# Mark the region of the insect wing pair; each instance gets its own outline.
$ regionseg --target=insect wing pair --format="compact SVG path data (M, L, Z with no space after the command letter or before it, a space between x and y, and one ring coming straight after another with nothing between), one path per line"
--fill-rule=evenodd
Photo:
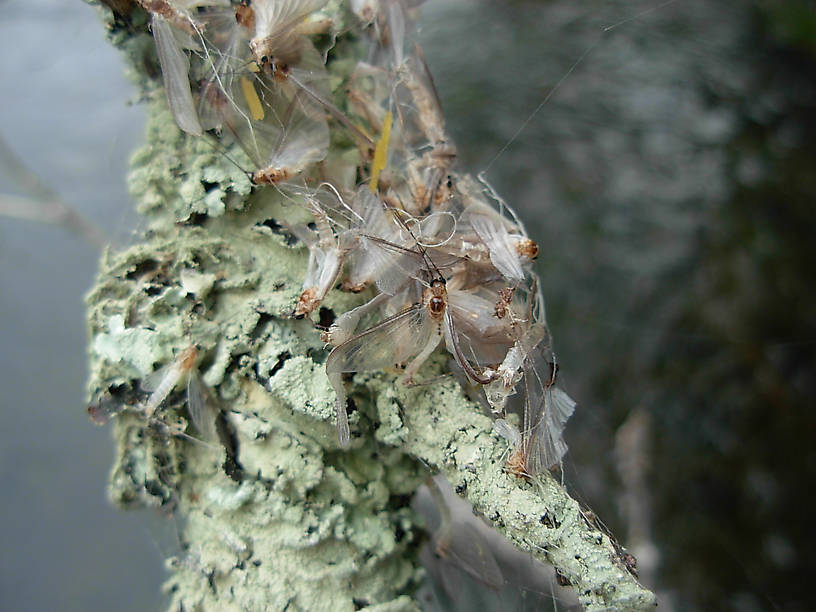
M217 410L210 391L202 381L196 365L198 350L192 346L183 351L172 361L141 380L140 385L142 390L151 393L144 405L145 415L149 421L154 419L158 409L176 387L182 382L186 384L187 407L190 418L193 424L205 440L215 440L217 436L215 424Z

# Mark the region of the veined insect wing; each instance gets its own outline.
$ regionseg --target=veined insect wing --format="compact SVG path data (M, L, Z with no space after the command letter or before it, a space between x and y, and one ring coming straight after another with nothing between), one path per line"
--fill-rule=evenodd
M149 393L155 392L170 376L179 371L179 367L177 362L174 360L162 366L139 381L139 388L143 391Z
M195 346L190 346L179 353L174 360L141 380L140 386L143 390L151 393L145 404L145 413L151 419L158 408L178 384L182 377L190 373L195 366L197 355L197 350Z
M384 293L380 293L367 302L338 316L328 329L323 333L322 338L324 342L333 346L339 346L354 336L359 325L362 319L389 299L388 295Z
M425 304L416 304L410 307L351 338L334 349L328 357L326 365L327 373L360 372L380 369L403 363L419 352L428 342L435 330L436 325L426 314Z
M153 15L151 21L151 27L161 68L166 95L170 109L178 126L187 133L198 136L203 133L202 126L199 122L190 84L190 63L180 38L190 36L174 29L169 22L159 15Z
M441 557L454 564L477 580L494 590L500 590L504 585L504 576L494 555L490 545L480 532L478 528L468 522L453 522L447 532L437 537L436 550Z
M218 411L213 395L202 380L197 370L193 369L189 374L187 385L187 409L192 423L204 439L211 442L218 442L218 435L216 429L216 422Z
M255 31L249 45L256 62L261 66L268 66L274 69L274 62L292 62L294 58L291 54L292 40L300 36L297 27L307 16L325 6L328 0L253 0L251 6L254 12L254 19Z
M506 419L500 418L494 421L493 426L494 432L509 443L513 449L521 445L521 434L516 426L510 423Z
M419 253L410 249L406 240L402 238L393 218L376 196L363 186L358 191L353 204L359 218L351 227L351 234L354 238L354 248L351 254L348 268L349 288L361 289L373 281L383 293L391 295L398 293L409 279L415 276L422 265L422 259Z
M513 242L508 231L502 224L496 223L488 217L480 214L470 214L469 219L470 223L476 233L488 248L491 261L497 270L507 279L517 283L523 281L525 273L519 255L513 248Z
M554 391L556 368L548 348L538 346L527 359L524 379L525 391L524 422L524 450L525 464L527 472L534 475L559 464L567 450L567 446L563 439L563 432L567 421L574 411L576 404L568 395L559 389Z
M406 360L427 346L437 327L434 322L426 315L424 305L417 304L351 338L333 349L326 362L326 373L337 397L336 404L336 412L338 435L342 447L348 445L349 435L346 407L346 395L342 373L347 372L370 371L384 368Z

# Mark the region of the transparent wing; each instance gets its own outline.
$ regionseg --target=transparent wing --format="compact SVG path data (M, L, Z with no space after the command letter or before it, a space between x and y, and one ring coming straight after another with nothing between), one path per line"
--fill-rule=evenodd
M366 315L390 297L382 292L364 304L343 313L334 321L324 336L324 341L333 345L338 346L353 337L362 317Z
M454 320L451 308L447 307L445 312L444 319L444 335L447 349L454 357L456 362L463 370L470 381L481 384L486 384L490 382L490 378L481 372L477 372L470 362L471 357L475 362L477 357L463 353L459 339L459 334L455 327Z
M323 7L329 0L254 0L251 5L255 12L256 32L256 37L272 37L284 34L310 14Z
M389 295L395 295L412 278L419 279L419 270L424 269L425 264L420 253L378 237L369 235L360 236L359 253L355 253L358 262L362 260L366 261L364 268L373 280L380 291Z
M336 404L336 422L339 442L342 447L348 446L350 435L346 407L346 395L341 373L346 372L368 371L380 369L408 359L422 349L427 343L436 326L435 326L422 305L418 304L349 339L333 349L326 362L326 373L337 397Z
M140 380L139 385L142 391L150 393L154 392L171 377L171 370L178 369L178 365L176 361L171 361Z
M394 60L394 65L399 66L404 61L404 48L406 24L402 6L398 0L390 0L386 2L386 18L390 32L390 39Z
M501 418L498 419L493 422L493 428L495 433L504 439L514 448L520 444L521 440L521 435L516 426Z
M524 272L518 254L514 249L508 232L503 224L497 223L484 215L470 215L470 222L475 232L488 248L491 261L499 272L507 278L517 282L524 281Z
M417 304L361 333L333 349L327 360L326 367L327 374L377 370L403 362L412 357L427 345L437 326L427 313L423 305Z
M152 31L162 72L167 100L176 122L183 131L195 135L201 135L203 131L198 119L196 107L193 101L189 78L189 72L190 66L189 59L176 38L172 26L162 17L154 15L152 19Z
M490 588L497 590L502 588L504 584L504 577L489 544L477 527L468 522L454 523L446 535L446 542L440 541L437 545L437 551L442 556Z
M574 411L576 404L567 394L553 386L553 376L549 364L539 364L547 367L547 373L542 376L543 367L529 367L524 376L526 398L524 419L525 423L524 444L526 469L532 475L538 474L560 463L568 449L562 435L567 421Z
M193 424L205 440L214 442L218 440L216 428L217 407L211 393L202 380L198 372L194 370L189 374L187 387L188 413Z

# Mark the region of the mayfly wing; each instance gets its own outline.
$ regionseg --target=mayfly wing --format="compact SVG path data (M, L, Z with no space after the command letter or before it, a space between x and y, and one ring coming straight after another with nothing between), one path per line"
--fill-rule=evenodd
M362 318L374 309L378 307L390 297L384 293L380 293L367 302L338 316L323 336L323 341L334 346L339 346L354 336Z
M515 249L509 233L503 223L498 223L486 216L478 214L473 214L469 216L470 223L476 233L487 247L489 251L491 261L498 271L506 278L515 282L523 281L525 272L522 267L519 253Z
M239 18L239 9L210 9L198 15L206 27L208 45L204 47L205 62L200 89L200 97L198 107L198 117L204 129L220 129L225 123L229 125L239 120L248 122L252 119L241 106L244 91L241 87L246 76L249 55L247 43L252 33Z
M576 403L565 393L554 387L555 380L555 365L546 358L550 351L543 351L539 348L530 356L524 378L526 395L524 420L525 424L524 439L524 451L526 468L529 474L535 475L560 463L567 450L567 446L563 439L563 432L567 421L574 411Z
M183 131L196 136L201 135L203 131L197 115L196 106L193 101L189 78L190 64L188 56L182 48L180 37L168 21L158 15L153 15L151 25L169 106L176 122Z
M452 523L447 533L437 540L437 552L442 556L476 579L492 589L499 590L504 586L504 577L490 545L477 527L466 521Z
M259 65L272 61L275 55L291 43L288 39L298 35L294 28L312 13L325 6L328 0L254 0L250 5L254 12L255 33L249 45Z
M462 350L454 321L454 315L448 303L444 317L444 335L447 347L457 363L463 370L470 381L477 384L485 384L489 383L491 379L482 372L478 372L473 366Z
M188 413L194 426L206 441L217 442L216 420L218 411L211 393L202 380L197 370L192 370L188 378L187 391L187 402Z
M419 252L373 235L363 234L360 238L359 249L362 257L367 257L374 272L374 282L379 290L390 295L394 295L412 278L418 278L418 274L423 265L422 256Z
M517 427L506 420L502 418L494 420L493 426L494 432L509 443L514 449L521 445L521 435Z
M145 392L152 392L145 405L145 412L148 417L152 417L156 410L177 385L183 376L191 371L194 366L198 351L194 345L180 352L174 360L141 380L140 386Z
M156 391L170 374L172 372L178 369L178 366L175 360L166 364L144 377L139 382L139 386L141 390L148 393L152 393Z
M333 349L326 362L326 371L330 382L336 393L336 417L338 436L341 446L348 445L350 435L346 410L346 394L342 376L344 372L368 371L384 368L406 360L422 348L433 331L433 325L429 325L429 317L424 316L424 305L418 304L407 309L350 339Z
M326 362L327 373L358 372L376 370L406 362L427 344L435 326L427 315L425 305L416 304L362 332L333 349Z
M303 284L303 290L296 306L294 314L298 317L311 313L318 307L328 292L335 284L340 274L344 258L342 251L334 245L324 246L320 244L316 244L311 247L306 273Z
M293 177L309 165L325 158L329 142L329 131L325 116L306 113L298 102L307 96L302 92L298 92L291 100L285 101L270 100L268 96L264 96L264 102L271 111L266 113L268 120L254 122L248 126L238 124L242 129L249 126L249 132L238 138L247 153L258 165L259 169L253 174L253 181L260 183L277 183Z
M546 433L542 440L543 448L542 454L548 469L561 462L568 449L563 437L563 433L567 422L574 412L576 404L571 397L558 387L551 385L545 393ZM531 467L544 467L544 465L536 466L532 463Z

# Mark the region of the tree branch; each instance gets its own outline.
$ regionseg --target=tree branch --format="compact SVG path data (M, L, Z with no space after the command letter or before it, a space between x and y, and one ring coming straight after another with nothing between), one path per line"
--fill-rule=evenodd
M113 40L125 51L149 102L147 144L132 158L131 189L150 225L141 242L121 253L105 253L96 285L87 297L91 338L89 390L97 422L112 416L118 450L110 481L111 499L123 506L155 506L183 516L185 550L169 562L171 609L257 609L406 610L419 608L412 596L423 578L418 558L423 526L409 502L430 469L443 471L455 488L520 548L550 562L573 584L587 609L645 609L654 605L654 596L642 588L620 562L608 537L588 526L575 502L548 474L529 483L503 473L506 443L492 433L491 423L451 379L406 390L391 373L357 374L350 395L357 407L351 414L352 440L349 450L339 450L334 422L334 395L324 372L326 353L311 320L290 318L300 292L308 251L283 229L284 224L310 220L307 212L274 188L252 190L247 178L206 140L183 136L174 124L154 71L157 64L145 29L110 25ZM189 422L183 391L172 392L154 419L145 419L139 382L193 343L199 350L198 369L220 405L218 440L200 440ZM332 291L323 306L339 314L360 303L364 297ZM423 369L421 379L441 375L444 363L440 355ZM335 143L329 156L347 154L353 147ZM346 17L331 3L335 24ZM349 63L334 62L334 71Z

